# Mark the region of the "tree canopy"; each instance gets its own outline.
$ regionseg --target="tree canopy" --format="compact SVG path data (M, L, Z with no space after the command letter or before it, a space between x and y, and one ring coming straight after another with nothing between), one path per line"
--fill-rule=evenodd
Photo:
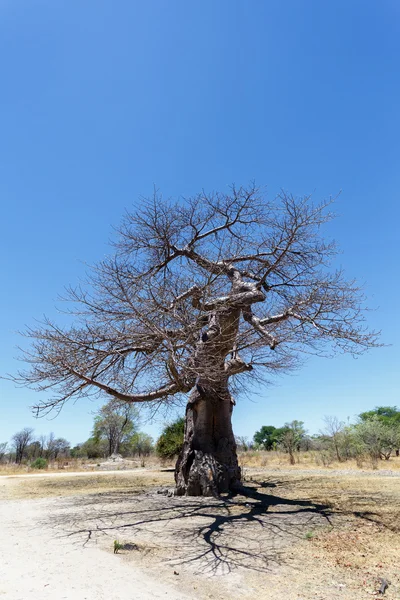
M113 401L110 401L100 409L94 419L93 438L96 443L102 440L106 440L108 449L108 455L119 453L121 444L127 441L137 430L137 425L138 417L136 407L128 404L117 403Z
M354 281L346 279L342 271L330 269L329 263L336 253L335 244L319 237L320 227L332 218L329 201L314 206L309 197L297 198L284 193L271 202L253 186L246 188L233 188L230 194L202 194L186 200L166 201L156 194L125 217L120 228L115 253L92 269L85 286L67 289L66 299L70 301L74 324L64 329L48 318L40 327L25 332L32 341L31 350L24 355L31 368L14 379L39 391L54 391L53 397L44 399L35 407L39 412L58 407L69 399L95 393L102 393L127 402L163 401L191 390L199 376L200 355L219 330L219 315L226 309L237 310L239 326L229 357L222 366L226 378L248 376L269 377L271 373L296 367L303 353L325 354L335 350L358 354L377 344L377 335L366 330L362 294ZM219 367L207 361L208 372Z
M376 406L375 409L361 413L359 416L360 420L364 422L376 418L385 423L400 423L400 410L398 410L397 406Z
M273 426L262 426L254 435L253 439L256 445L262 446L265 450L271 450L274 446L279 440L279 436L282 430Z

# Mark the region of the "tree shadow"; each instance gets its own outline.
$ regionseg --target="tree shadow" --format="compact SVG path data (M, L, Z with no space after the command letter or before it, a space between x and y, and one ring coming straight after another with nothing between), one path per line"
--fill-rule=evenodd
M326 505L315 503L310 500L291 500L275 494L276 487L282 482L264 480L241 488L236 494L219 498L167 497L153 492L137 495L127 492L110 492L68 499L68 510L63 509L60 514L52 516L52 525L62 537L69 537L79 544L88 545L103 536L121 540L127 550L130 544L137 550L150 551L172 567L188 565L195 573L224 574L238 568L264 572L284 562L285 551L297 540L304 539L307 532L331 524L331 509Z

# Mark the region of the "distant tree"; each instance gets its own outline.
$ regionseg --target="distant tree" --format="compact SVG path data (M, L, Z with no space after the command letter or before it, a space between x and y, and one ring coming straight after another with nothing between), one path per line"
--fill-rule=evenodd
M289 455L290 464L295 465L295 457L294 453L300 449L300 444L306 433L304 427L304 423L301 421L296 420L285 424L281 431L279 435L279 441L280 443Z
M276 427L272 426L262 426L260 430L255 433L253 438L255 443L256 444L263 447L266 450L271 450L277 442L279 435L279 431Z
M380 419L378 415L360 421L354 428L356 436L364 448L374 460L381 459L389 460L391 453L400 447L400 428L397 424L384 422Z
M100 409L95 417L93 432L93 438L98 441L102 439L107 440L108 446L108 455L119 453L121 444L128 439L128 437L134 433L137 427L138 415L137 408L131 404L121 403L117 403L114 401L110 401Z
M24 429L16 433L12 437L12 443L15 450L16 462L17 464L21 464L25 454L27 446L30 444L33 439L33 434L34 432L32 428L24 428Z
M370 411L364 412L359 415L360 422L365 422L371 420L376 419L389 427L396 438L395 432L400 428L400 410L395 406L379 406L374 409ZM394 450L397 456L399 456L400 450L400 441Z
M70 453L72 458L83 458L94 459L105 458L108 454L108 443L106 439L101 440L91 437L83 443L77 445L71 449Z
M366 421L372 419L376 417L383 422L398 422L400 425L400 410L398 410L397 406L379 406L375 408L375 409L361 413L359 417L361 421Z
M135 455L142 456L148 456L152 453L154 449L154 445L153 440L151 436L145 433L141 432L135 432L131 437L128 443L129 450Z
M41 445L40 441L36 440L28 444L25 450L24 454L25 458L26 458L31 461L39 457L41 457Z
M82 458L87 457L85 456L82 450L83 446L83 443L79 443L71 448L70 453L71 457L74 458Z
M70 443L64 438L55 438L54 433L50 433L47 443L47 445L45 453L45 457L49 460L55 460L61 456L68 456L70 449Z
M337 460L340 462L342 461L342 457L340 452L340 448L343 437L343 433L345 429L345 423L334 416L325 416L323 420L325 424L325 428L323 432L331 441L336 455Z
M64 438L55 438L53 431L47 436L43 434L31 445L33 447L28 449L29 458L43 457L48 460L55 460L59 455L68 456L70 449L70 443Z
M181 452L184 441L184 433L185 421L183 418L179 418L174 422L165 426L162 433L157 442L156 447L157 454L162 458L168 459L176 456Z
M238 448L239 452L240 451L246 452L251 449L252 445L251 441L245 436L237 436L236 439L236 444Z

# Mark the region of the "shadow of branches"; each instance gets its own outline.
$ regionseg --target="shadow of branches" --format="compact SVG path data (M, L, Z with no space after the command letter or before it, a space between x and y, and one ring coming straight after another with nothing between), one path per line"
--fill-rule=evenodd
M153 553L172 566L189 564L195 572L212 573L228 573L239 567L256 571L266 571L283 562L284 550L298 539L302 539L308 531L330 524L331 509L326 505L318 504L308 500L292 500L276 495L277 482L266 480L243 487L237 495L220 498L167 497L155 491L137 495L126 492L110 492L87 496L70 498L61 512L52 515L51 523L59 535L73 538L75 543L86 545L106 536L132 544L137 549Z

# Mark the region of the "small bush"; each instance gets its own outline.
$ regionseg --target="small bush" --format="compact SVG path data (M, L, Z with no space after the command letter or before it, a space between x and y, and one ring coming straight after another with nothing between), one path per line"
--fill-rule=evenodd
M36 469L46 469L48 465L47 460L46 460L43 458L40 457L30 464L31 468Z

